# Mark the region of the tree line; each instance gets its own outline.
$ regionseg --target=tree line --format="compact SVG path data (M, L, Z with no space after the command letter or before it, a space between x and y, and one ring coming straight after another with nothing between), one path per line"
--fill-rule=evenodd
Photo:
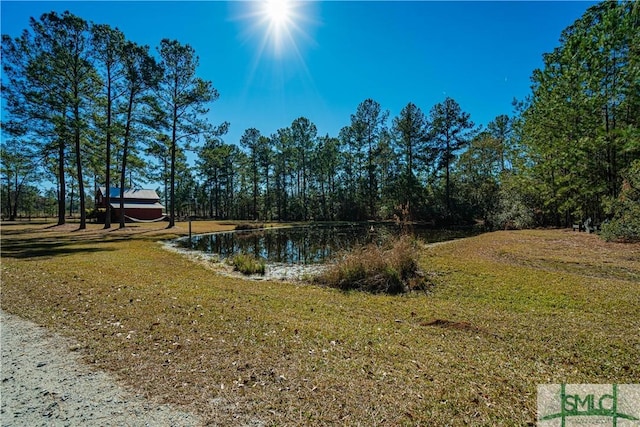
M485 127L478 126L452 97L424 110L410 102L394 118L374 99L363 100L337 135L319 135L315 123L303 116L268 136L253 128L245 130L239 141L224 142L228 122L214 127L205 120L208 105L219 96L212 84L197 77L198 58L191 46L163 39L154 57L148 48L128 41L119 30L85 21L68 13L44 15L18 38L3 37L3 91L8 119L3 122L2 164L4 212L15 217L21 189L38 180L33 170L49 171L57 182L58 222L63 224L68 200L66 184L78 195L82 228L86 212L84 183L115 184L121 188L149 181L161 182L171 226L178 216L269 221L402 219L455 225L480 221L491 227L563 226L589 217L598 222L616 215L613 211L625 185L638 179L628 179L640 154L640 39L638 2L604 2L588 9L585 14L561 34L559 47L544 56L544 68L533 71L531 96L514 103L513 116L499 115ZM185 152L189 148L197 153L196 165L188 165Z
M397 218L416 220L463 220L472 218L476 205L463 206L461 201L468 185L458 179L459 170L455 166L472 160L459 156L462 149L475 150L474 142L480 136L492 138L490 131L481 133L454 99L448 98L425 114L413 103L407 104L396 118L389 120L389 112L373 99L367 99L358 105L348 124L342 128L337 136L319 135L315 124L306 117L298 117L287 127L279 129L271 135L262 135L258 128L247 129L241 137L239 146L225 143L218 139L207 140L200 151L197 173L201 180L195 186L195 196L203 213L210 217L264 220L361 220ZM497 179L500 171L494 167L489 174ZM494 150L503 149L502 143L496 143ZM509 126L509 118L501 117L505 125Z

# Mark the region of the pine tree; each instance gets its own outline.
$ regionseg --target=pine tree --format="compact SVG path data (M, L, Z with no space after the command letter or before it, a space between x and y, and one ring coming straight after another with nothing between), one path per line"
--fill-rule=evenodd
M457 102L451 98L447 97L443 103L436 104L431 110L429 120L432 125L432 129L430 141L430 150L436 165L436 170L444 170L445 174L445 217L450 220L453 213L451 201L452 200L451 187L451 172L457 157L461 150L467 147L475 133L474 128L474 124L471 120L469 114L463 111Z
M414 103L409 103L403 108L398 117L394 118L392 130L393 136L394 146L401 156L404 169L402 173L400 182L396 183L403 188L399 193L404 197L401 202L403 211L408 211L410 216L413 216L415 205L419 203L418 197L421 192L419 188L420 184L417 177L416 171L420 168L425 168L427 160L426 152L429 139L429 124L426 118L420 109Z
M377 175L377 167L376 148L378 145L380 137L386 128L386 121L388 117L388 111L383 111L379 103L372 99L367 99L357 106L356 113L351 116L351 126L353 133L354 140L358 146L358 150L365 149L366 153L366 163L364 167L366 172L366 182L364 186L368 208L368 217L373 219L376 215L376 206L378 202L379 194Z
M98 71L102 77L104 106L104 126L103 130L105 138L105 180L106 194L104 194L106 208L104 229L109 229L111 225L111 208L110 197L111 179L112 141L116 132L114 120L116 102L122 93L121 81L124 75L122 63L122 51L125 41L124 35L119 29L114 29L107 25L92 25L91 30L91 40L93 47L93 55L99 67Z
M191 46L182 44L175 40L162 39L159 49L164 73L158 93L160 104L159 110L165 113L165 126L169 133L170 147L170 212L168 229L175 226L176 157L181 142L185 144L212 129L202 117L209 111L205 106L218 98L218 93L211 83L196 76L196 70L199 64L199 60Z

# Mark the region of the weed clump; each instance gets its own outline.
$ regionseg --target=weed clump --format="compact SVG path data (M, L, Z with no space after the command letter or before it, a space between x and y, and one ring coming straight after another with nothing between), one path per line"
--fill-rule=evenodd
M265 273L266 265L264 260L256 258L255 256L247 254L238 254L233 257L230 262L233 266L234 270L246 275L251 275L255 274L264 275Z
M420 270L415 256L416 250L416 242L405 236L394 240L382 247L372 243L347 254L314 280L318 283L344 290L357 290L375 293L399 294L408 292L412 290L426 290L427 286L424 276Z

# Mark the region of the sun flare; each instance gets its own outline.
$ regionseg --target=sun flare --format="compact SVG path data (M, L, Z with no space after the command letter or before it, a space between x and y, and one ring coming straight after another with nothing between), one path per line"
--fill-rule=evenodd
M290 0L266 0L264 6L264 12L270 23L277 27L285 25L290 21L292 12L291 7Z
M295 36L301 31L299 26L300 22L304 17L301 15L300 2L293 0L266 0L261 3L261 8L259 12L260 19L266 27L266 36L270 43L274 48L275 53L279 55L295 46Z
M312 35L318 24L314 17L315 6L312 2L300 0L260 0L262 1L236 2L246 6L238 19L250 21L250 25L246 29L247 38L255 38L260 42L257 54L259 59L265 55L282 59L294 57L302 58L301 47L315 44Z

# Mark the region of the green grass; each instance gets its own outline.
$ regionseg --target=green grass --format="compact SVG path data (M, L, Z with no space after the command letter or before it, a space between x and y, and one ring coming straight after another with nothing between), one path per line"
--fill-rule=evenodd
M255 256L248 254L238 254L233 257L230 261L234 268L234 270L239 272L245 275L254 275L256 274L261 275L265 275L266 264L264 260L256 258Z
M243 425L257 418L268 425L523 425L535 423L536 385L548 383L635 383L640 376L640 336L632 332L640 329L640 244L605 243L593 235L553 230L496 232L415 251L420 268L434 285L429 294L418 292L395 296L339 290L305 284L244 280L216 274L210 268L163 249L157 240L186 234L187 227L166 231L159 225L140 225L124 231L103 231L93 224L88 231L74 232L73 228L2 224L2 308L77 339L87 362L109 371L138 392L197 412L216 425ZM234 228L234 223L193 222L194 233Z

